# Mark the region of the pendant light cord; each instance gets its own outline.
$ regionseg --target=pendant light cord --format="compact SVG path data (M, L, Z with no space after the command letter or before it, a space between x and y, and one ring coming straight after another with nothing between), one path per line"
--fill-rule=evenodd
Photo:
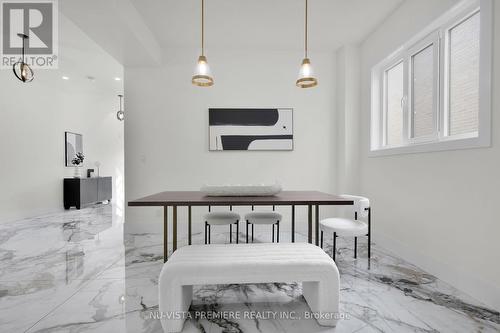
M305 58L309 57L308 56L308 0L305 0Z
M25 42L28 37L26 34L22 34L21 36L22 40L22 62L26 63L25 60Z
M201 0L201 52L203 57L204 55L204 0Z
M23 46L22 47L22 62L25 62L25 39L26 38L22 37Z

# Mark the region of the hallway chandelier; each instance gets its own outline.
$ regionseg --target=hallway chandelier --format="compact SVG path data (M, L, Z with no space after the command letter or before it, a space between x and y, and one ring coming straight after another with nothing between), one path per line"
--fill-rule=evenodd
M25 83L30 82L34 79L34 73L32 69L30 67L25 61L25 41L29 38L26 34L20 33L16 34L21 38L22 38L22 58L17 62L13 65L13 71L16 77L21 81Z
M204 54L204 0L201 0L201 55L199 56L195 72L192 78L192 83L197 86L204 87L208 87L213 85L214 83L213 77L211 75L210 69L208 64L207 59Z
M124 112L122 107L122 103L123 95L119 94L121 95L118 95L119 99L119 110L116 115L116 116L119 121L123 121L124 119Z
M296 85L301 88L308 88L316 86L318 83L317 79L313 76L313 72L309 57L308 56L308 0L305 0L305 44L304 42L305 50L305 56L302 62L300 69L298 78L296 82Z

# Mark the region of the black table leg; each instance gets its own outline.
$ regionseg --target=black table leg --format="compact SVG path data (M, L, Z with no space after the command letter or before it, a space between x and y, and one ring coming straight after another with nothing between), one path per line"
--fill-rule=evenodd
M295 241L295 205L292 205L291 225L291 242L294 243Z

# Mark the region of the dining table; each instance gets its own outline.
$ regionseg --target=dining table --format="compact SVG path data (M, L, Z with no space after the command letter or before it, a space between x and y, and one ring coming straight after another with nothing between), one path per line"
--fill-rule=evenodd
M178 212L178 207L186 207L188 212L187 216L188 232L188 245L192 245L192 207L197 206L228 206L232 207L239 206L291 206L291 242L295 242L295 210L296 206L306 206L308 211L308 242L313 244L313 229L315 233L314 240L315 245L319 245L319 212L320 206L354 205L354 201L340 196L317 191L282 191L278 194L265 196L210 196L201 191L164 191L127 202L129 207L163 207L163 253L164 261L168 260L168 208L172 207L172 250L176 252L177 246ZM315 223L313 228L313 208L314 206L314 219Z

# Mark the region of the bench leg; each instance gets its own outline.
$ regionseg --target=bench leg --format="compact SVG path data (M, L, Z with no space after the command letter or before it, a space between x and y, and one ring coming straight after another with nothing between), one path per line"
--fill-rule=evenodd
M168 283L160 279L159 298L159 309L160 315L164 314L161 318L161 324L164 332L181 332L183 328L185 319L188 316L179 316L179 319L172 315L180 312L187 313L191 304L193 292L192 286L178 286L174 287L172 283Z
M272 226L272 243L274 243L275 234L274 230L275 228L274 227L274 223Z
M232 243L232 224L228 225L230 226L230 234L229 232L230 243Z
M303 282L303 295L307 302L312 312L327 314L323 316L318 317L318 324L324 326L335 326L337 322L337 318L333 314L339 313L339 300L340 288L338 271L332 274L328 281L312 282Z

